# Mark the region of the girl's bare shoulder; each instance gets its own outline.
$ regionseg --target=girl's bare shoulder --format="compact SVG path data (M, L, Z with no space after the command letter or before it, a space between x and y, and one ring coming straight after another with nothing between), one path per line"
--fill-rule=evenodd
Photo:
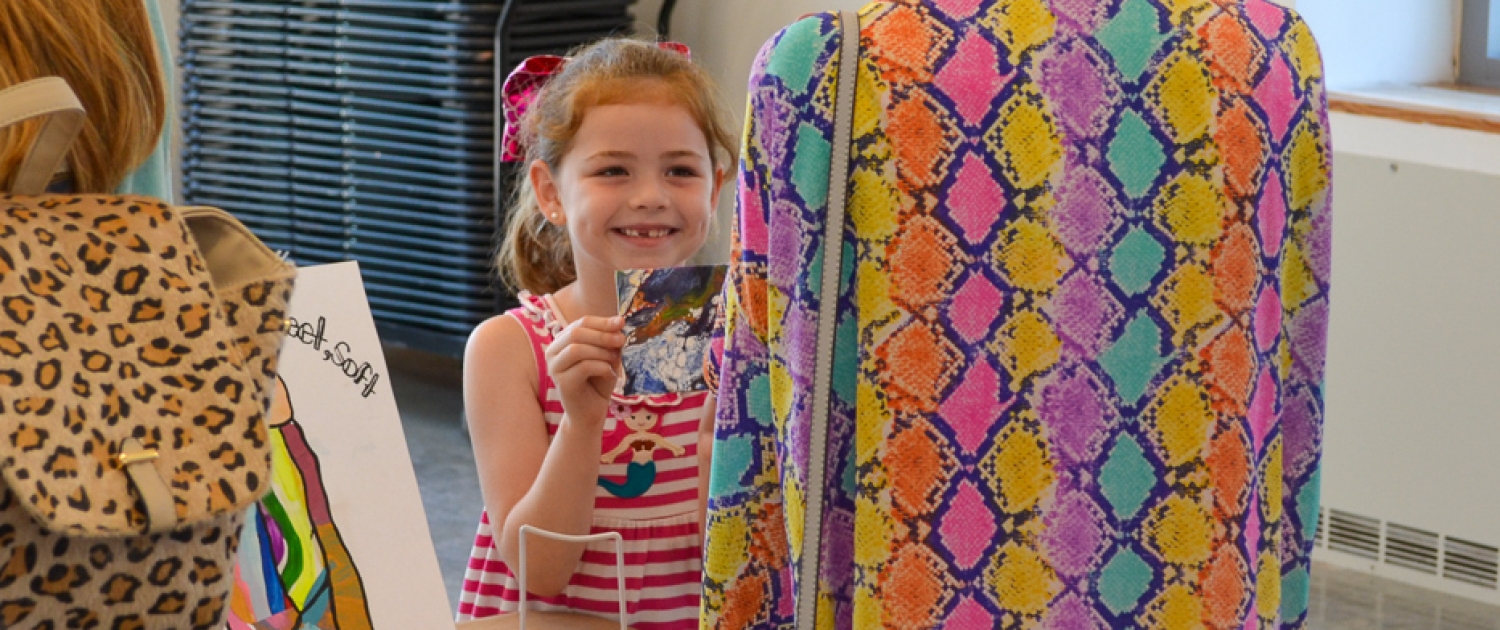
M503 313L489 318L475 327L468 339L464 356L465 381L482 376L487 380L527 375L534 388L538 378L532 341L523 325L513 314Z

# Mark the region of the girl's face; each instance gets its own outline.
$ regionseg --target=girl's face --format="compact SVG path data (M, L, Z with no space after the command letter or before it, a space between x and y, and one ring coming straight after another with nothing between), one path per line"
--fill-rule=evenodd
M555 172L540 161L533 162L530 173L542 210L550 221L569 230L578 276L613 282L613 272L620 269L656 268L680 265L703 245L707 237L722 177L713 167L706 138L689 112L679 105L649 102L595 106L587 111L570 147Z

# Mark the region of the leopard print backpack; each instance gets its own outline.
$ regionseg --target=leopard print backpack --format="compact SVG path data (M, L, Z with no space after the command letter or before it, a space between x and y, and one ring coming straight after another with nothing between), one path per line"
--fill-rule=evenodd
M143 196L0 194L0 628L55 629L222 628L244 511L269 488L269 443L264 414L284 332L283 316L296 272L228 214L213 208L177 208ZM40 114L52 114L12 186L15 193L38 193L55 170L81 122L82 110L62 79L50 78L17 85L0 93L0 127Z

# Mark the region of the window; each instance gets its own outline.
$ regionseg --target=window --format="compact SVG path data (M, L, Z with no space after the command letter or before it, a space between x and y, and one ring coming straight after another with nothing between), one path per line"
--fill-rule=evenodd
M1500 89L1500 0L1463 0L1460 37L1459 82L1465 84Z

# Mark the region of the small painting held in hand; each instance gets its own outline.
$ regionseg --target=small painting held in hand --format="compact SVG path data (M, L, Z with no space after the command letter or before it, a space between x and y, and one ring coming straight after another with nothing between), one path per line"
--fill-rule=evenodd
M721 303L720 291L728 268L724 264L643 270L623 270L616 273L619 312L623 315L626 344L622 352L625 375L624 395L638 395L701 391L707 389L704 372L704 358L709 349Z

